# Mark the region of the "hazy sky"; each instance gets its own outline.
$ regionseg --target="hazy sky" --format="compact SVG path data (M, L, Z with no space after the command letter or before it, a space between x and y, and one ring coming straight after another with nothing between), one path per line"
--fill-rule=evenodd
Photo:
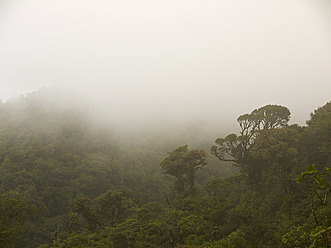
M168 118L172 121L183 119L202 119L212 122L237 118L241 114L270 103L285 105L292 111L292 121L303 124L313 110L331 100L331 0L138 0L0 0L0 98L5 99L24 93L34 91L42 87L65 86L88 95L90 101L101 103L125 120L132 121L136 117Z

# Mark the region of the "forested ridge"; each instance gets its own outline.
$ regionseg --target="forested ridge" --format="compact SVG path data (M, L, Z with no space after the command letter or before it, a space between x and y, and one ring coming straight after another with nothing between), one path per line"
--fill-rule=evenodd
M185 139L184 137L129 135L122 134L110 125L97 123L84 110L55 104L43 96L45 92L41 91L0 104L0 247L108 247L112 248L183 247L289 247L331 247L330 224L331 210L329 193L331 185L331 102L315 110L305 126L289 125L290 110L281 105L265 105L237 118L239 132L215 138L215 142L203 139L199 142Z

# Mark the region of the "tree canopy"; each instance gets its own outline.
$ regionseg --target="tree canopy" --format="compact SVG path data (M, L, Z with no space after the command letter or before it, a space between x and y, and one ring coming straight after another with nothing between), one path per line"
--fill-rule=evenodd
M213 247L244 248L266 247L275 248L330 247L331 191L331 103L326 104L312 113L306 126L289 125L290 111L285 107L277 105L268 105L238 117L239 132L217 139L211 150L212 155L205 151L211 145L206 140L192 144L197 149L191 149L180 140L172 141L165 137L132 138L132 135L120 136L108 126L98 126L83 112L52 107L38 100L36 94L19 100L0 104L0 247L49 248L80 248L85 247L134 248L198 248Z
M237 121L240 127L239 135L234 134L230 134L223 138L219 138L215 140L216 146L211 146L211 153L219 159L223 161L231 161L241 165L245 164L248 160L250 150L254 145L258 135L264 130L271 129L281 128L286 126L290 118L290 111L286 107L277 105L267 105L265 106L254 110L249 114L245 114L238 117Z
M179 197L188 194L192 194L196 193L195 182L195 173L207 164L206 159L206 152L202 150L195 149L190 151L188 149L188 145L184 145L168 153L168 157L167 157L161 161L161 167L166 173L176 177L177 179L174 186L175 191L177 191Z

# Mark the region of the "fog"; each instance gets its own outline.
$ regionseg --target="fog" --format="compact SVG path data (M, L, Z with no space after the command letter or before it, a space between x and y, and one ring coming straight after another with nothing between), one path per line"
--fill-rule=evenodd
M181 125L202 126L207 129L218 127L228 130L235 126L237 116L267 104L282 104L292 111L291 123L304 124L313 110L331 100L331 2L327 0L267 0L190 0L174 1L142 0L138 1L128 0L116 1L58 0L54 1L36 0L2 0L0 4L0 97L3 101L46 87L64 88L68 96L78 94L83 106L89 105L93 112L115 122L119 125L150 127Z

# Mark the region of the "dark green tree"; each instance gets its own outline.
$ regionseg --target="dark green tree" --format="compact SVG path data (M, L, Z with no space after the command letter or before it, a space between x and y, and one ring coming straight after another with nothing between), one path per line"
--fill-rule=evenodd
M162 160L160 164L165 173L176 177L177 181L175 182L174 187L175 191L178 192L178 197L195 194L197 190L195 186L195 182L196 172L207 164L206 159L206 152L203 150L194 149L196 150L188 150L188 145L184 145L168 153L168 157Z
M33 213L34 207L22 198L23 197L16 193L9 193L0 195L0 247L15 247L20 240L22 233L23 235L24 226L25 222L29 216Z
M307 121L307 126L305 130L303 140L302 142L304 146L304 153L307 159L307 164L314 164L318 169L322 169L324 166L331 167L331 102L328 102L327 104L319 108L312 113L310 120Z
M248 163L250 150L254 145L257 138L259 134L262 130L271 129L281 128L286 126L290 118L290 111L286 107L277 105L266 105L266 106L256 109L249 114L240 115L237 120L239 124L240 128L239 135L235 134L230 134L224 138L219 138L215 140L216 146L211 146L211 153L219 159L223 161L229 161L234 162L239 165L244 165Z
M330 200L328 199L328 195L331 189L331 168L324 167L323 171L320 171L313 165L308 166L306 171L302 172L298 178L297 177L297 182L300 183L307 179L308 184L310 199L310 206L311 210L316 226L316 228L312 231L311 235L314 241L311 247L316 247L315 244L324 244L324 247L328 248L331 247L331 222L330 218L331 214L330 205Z
M85 228L91 231L96 231L97 229L100 225L98 217L90 199L87 197L79 197L74 200L72 208L72 213L71 211L70 216L69 231L81 230Z
M127 216L127 211L135 204L130 193L124 190L108 190L107 192L101 195L95 199L96 204L96 212L98 216L100 222L103 227L108 226L112 226L121 222L125 220Z

